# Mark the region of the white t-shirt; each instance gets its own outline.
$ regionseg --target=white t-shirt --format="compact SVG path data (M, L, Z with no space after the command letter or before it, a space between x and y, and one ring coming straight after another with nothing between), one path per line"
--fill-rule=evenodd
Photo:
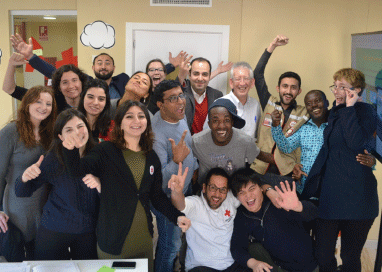
M185 199L186 206L182 212L191 220L191 227L186 233L187 244L186 267L186 271L199 266L205 266L220 270L224 270L234 263L230 250L230 243L233 230L234 219L236 215L236 211L240 203L233 195L231 191L229 191L226 198L218 209L214 210L210 208L204 196L190 196Z

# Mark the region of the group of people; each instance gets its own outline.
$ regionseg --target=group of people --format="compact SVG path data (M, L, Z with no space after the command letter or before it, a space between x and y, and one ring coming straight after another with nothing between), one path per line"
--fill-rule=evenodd
M220 64L214 72L207 58L189 56L183 50L175 57L169 56L170 63L166 65L159 59L150 60L144 72L138 71L130 77L124 73L114 76L114 60L109 54L101 53L93 59L94 79L72 64L57 69L33 54L33 44L24 42L18 34L10 38L15 51L10 58L2 89L21 102L16 119L0 130L0 195L3 209L0 213L0 230L3 243L9 243L7 252L1 252L10 260L34 259L38 260L148 258L149 271L173 271L177 255L185 271L337 271L337 263L334 253L338 234L341 230L342 271L361 271L360 255L370 229L378 213L377 183L372 171L376 161L372 154L377 128L376 110L359 99L365 87L365 77L361 72L350 68L342 69L334 74L334 85L330 87L335 97L331 111L324 92L315 89L306 93L303 106L296 103L296 97L302 93L300 76L293 72L282 73L276 88L279 97L270 94L264 76L265 66L276 47L288 44L288 38L279 34L263 53L254 71L247 62ZM14 76L16 66L27 63L52 80L52 87L37 86L28 90L15 85ZM229 71L231 92L226 95L208 85L213 76ZM158 238L154 257L153 241L153 214L155 215ZM174 71L177 66L179 70L177 80L166 80L166 75ZM255 85L259 101L248 94Z

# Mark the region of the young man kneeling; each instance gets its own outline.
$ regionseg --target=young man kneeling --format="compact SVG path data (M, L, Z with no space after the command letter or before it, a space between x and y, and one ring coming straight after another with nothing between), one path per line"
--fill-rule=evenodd
M302 222L314 220L317 215L317 207L308 201L299 201L296 192L296 186L294 181L291 189L289 183L280 182L280 188L274 187L282 199L278 201L281 209L276 208L268 198L264 197L261 187L262 183L253 170L249 169L240 169L233 174L232 179L232 191L241 203L234 221L234 229L231 242L231 252L234 260L243 266L247 266L254 271L298 271L311 272L317 270L317 263L314 257L312 242L311 238L304 228ZM256 242L249 248L249 237ZM253 253L251 249L255 248Z

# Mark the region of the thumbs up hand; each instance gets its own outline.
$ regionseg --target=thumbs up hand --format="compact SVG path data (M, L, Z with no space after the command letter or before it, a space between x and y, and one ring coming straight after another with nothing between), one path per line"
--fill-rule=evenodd
M30 180L37 178L40 174L41 173L40 166L45 156L41 155L38 161L34 164L27 168L24 172L22 176L22 182L24 182L24 183Z

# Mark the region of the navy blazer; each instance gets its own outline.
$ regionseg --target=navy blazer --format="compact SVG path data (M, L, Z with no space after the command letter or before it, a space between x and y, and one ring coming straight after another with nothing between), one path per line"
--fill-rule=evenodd
M357 155L364 152L363 150L372 137L377 128L376 121L377 116L374 107L366 103L358 102L352 107L347 107L344 104L333 107L328 118L328 125L324 131L324 143L319 153L306 181L304 189L302 193L302 198L306 199L314 196L319 198L319 218L328 219L345 220L374 219L378 214L378 205L377 182L372 172L371 168L360 164L356 159Z

